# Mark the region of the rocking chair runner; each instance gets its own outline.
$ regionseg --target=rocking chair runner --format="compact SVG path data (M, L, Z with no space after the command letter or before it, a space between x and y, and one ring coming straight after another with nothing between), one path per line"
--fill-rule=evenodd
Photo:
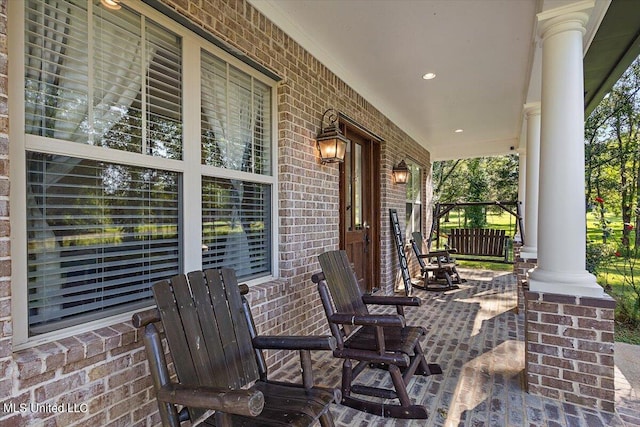
M340 391L313 386L310 350L329 350L337 348L333 337L273 336L257 336L251 313L244 295L249 291L246 285L238 286L234 271L229 269L194 272L157 283L152 288L159 309L135 314L132 320L134 327L145 327L144 338L151 374L163 425L174 427L187 420L218 426L277 426L282 425L309 426L318 421L324 427L334 426L329 408L330 404L340 400ZM262 349L300 349L303 385L269 381ZM162 324L177 377L177 382L173 381L168 370L160 334L154 323L160 320ZM184 405L180 412L177 405Z
M337 347L333 353L335 357L344 359L342 377L342 403L355 409L385 417L423 419L428 417L426 407L412 403L407 392L407 385L413 375L427 375L443 373L438 364L427 364L419 340L426 332L424 328L405 325L404 306L419 306L421 302L418 297L406 297L362 295L345 251L329 251L318 256L323 272L313 275L312 279L317 285L331 331L337 342ZM393 390L352 383L367 367L376 367L388 370L394 386ZM397 314L370 314L366 304L395 305ZM353 396L353 394L372 396L379 399L378 401L366 400ZM400 404L390 404L383 399L399 399ZM357 361L356 367L352 366L352 360Z
M455 261L451 258L450 254L455 253L455 249L432 251L424 254L421 250L423 241L421 232L414 232L412 235L411 244L421 269L421 273L423 277L423 286L413 285L419 288L429 291L445 291L460 288L456 285L465 281L459 277Z

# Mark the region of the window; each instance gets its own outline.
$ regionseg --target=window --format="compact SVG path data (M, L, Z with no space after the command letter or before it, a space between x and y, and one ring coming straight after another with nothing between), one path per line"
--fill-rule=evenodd
M406 226L405 235L409 240L413 232L422 232L422 171L420 167L411 161L406 161L410 172L406 186Z
M69 157L29 152L28 157L28 230L28 284L29 327L34 335L80 321L92 320L117 311L121 307L130 307L148 304L149 284L178 273L180 254L178 222L178 199L181 176L172 172L107 163Z
M211 176L202 176L202 220L203 268L209 268L227 265L234 267L239 277L251 278L269 273L271 268L270 232L271 216L271 186L266 182L224 178L232 171L262 175L271 175L270 146L271 135L270 124L271 91L268 86L206 52L202 52L201 63L202 87L201 100L202 110L201 163L210 167Z
M27 0L23 11L10 13L21 18L24 23L23 105L24 117L23 132L16 139L25 161L18 171L25 177L21 202L14 205L23 207L25 215L11 215L25 239L26 264L16 268L13 283L28 283L15 291L27 293L24 325L16 321L18 341L136 309L151 304L150 286L156 281L190 269L232 266L242 280L273 275L273 193L272 94L273 82L142 4L113 10L103 8L98 0Z

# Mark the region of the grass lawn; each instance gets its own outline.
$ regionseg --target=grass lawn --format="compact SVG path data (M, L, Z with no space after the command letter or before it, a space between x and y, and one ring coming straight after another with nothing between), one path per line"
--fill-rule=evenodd
M463 260L457 259L457 263L463 268L482 270L507 271L513 271L513 264L492 262L474 261Z
M506 230L507 235L512 237L515 232L515 217L500 208L492 207L486 211L487 225L483 228L502 229ZM447 233L447 231L453 228L469 228L469 226L465 220L464 209L460 208L461 209L454 209L449 213L448 222L446 217L442 218L440 222L440 229L441 233ZM509 205L509 209L513 209L513 207Z

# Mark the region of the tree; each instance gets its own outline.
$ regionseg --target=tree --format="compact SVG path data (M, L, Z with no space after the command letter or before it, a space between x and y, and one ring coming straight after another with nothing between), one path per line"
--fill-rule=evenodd
M487 158L485 158L485 165L487 170L489 181L489 200L504 201L516 201L518 197L519 160L517 154Z
M466 162L460 159L456 160L451 160L434 162L433 166L434 198L434 202L445 202L458 201L464 194L464 178L466 175Z
M609 231L605 217L605 200L617 200L623 222L622 239L623 245L629 247L631 231L640 227L640 139L640 62L636 60L593 112L585 123L586 206L596 206L602 228L603 243L605 243ZM636 233L634 246L640 246L640 234ZM616 173L616 179L612 182L612 168Z
M468 182L467 187L468 201L473 202L480 202L485 200L489 193L489 178L485 167L483 158L469 159L467 166L468 168ZM486 224L486 212L483 206L470 206L466 208L466 217L469 222L469 227L474 228L483 228Z
M435 200L444 203L475 201L517 201L518 183L518 158L516 154L507 156L485 157L469 159L463 159L434 162L433 168L434 196Z

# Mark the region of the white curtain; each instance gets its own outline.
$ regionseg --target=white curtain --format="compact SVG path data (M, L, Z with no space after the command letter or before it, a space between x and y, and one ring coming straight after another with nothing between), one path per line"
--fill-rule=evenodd
M250 167L254 118L251 87L251 77L243 76L238 73L234 75L223 68L226 64L220 62L216 63L203 59L202 76L202 108L209 125L216 135L216 139L223 167L233 170L251 171ZM233 266L239 276L250 273L249 252L249 243L243 220L242 204L244 196L244 185L243 181L231 179L231 216L230 221L231 233L227 235L223 257L223 265Z
M125 31L110 31L111 26L105 24L99 40L88 33L88 13L84 8L89 3L83 0L76 5L72 1L55 0L27 2L27 37L25 71L25 130L27 134L41 135L79 143L97 143L117 123L126 115L129 108L140 92L143 78L141 74L141 58L144 50L139 37ZM31 228L34 232L32 238L41 244L34 253L39 275L60 283L60 249L53 230L47 225L43 212L44 206L39 204L31 186L27 186L27 203ZM54 156L53 166L43 171L42 193L68 174L82 160L63 156ZM108 47L101 49L94 43L94 51L100 53L93 56L93 70L96 77L104 70L112 70L111 77L102 79L111 83L100 88L89 81L89 46L92 42L102 43ZM52 303L43 309L46 317L55 316L58 306ZM46 299L44 282L35 289L36 295ZM145 57L145 70L154 56L150 48ZM89 84L93 84L93 99L89 99ZM55 291L59 286L48 286L49 290ZM107 46L119 46L115 50Z

